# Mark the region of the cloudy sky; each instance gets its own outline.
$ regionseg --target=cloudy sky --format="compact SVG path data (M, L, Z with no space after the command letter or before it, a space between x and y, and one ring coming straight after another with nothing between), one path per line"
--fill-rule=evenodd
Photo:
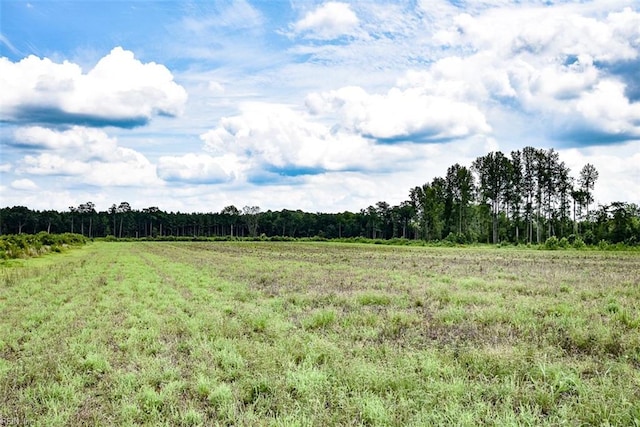
M626 201L640 204L640 4L637 0L583 1L492 0L328 1L286 0L134 1L0 1L0 205L63 210L91 200L100 211L126 200L136 209L153 206L170 211L219 211L227 205L257 205L264 209L300 209L313 212L357 211L383 199L394 205L408 198L409 189L444 174L454 162L469 166L476 157L498 149L506 153L522 147L555 148L576 177L583 164L593 163L601 174L595 192L597 202Z

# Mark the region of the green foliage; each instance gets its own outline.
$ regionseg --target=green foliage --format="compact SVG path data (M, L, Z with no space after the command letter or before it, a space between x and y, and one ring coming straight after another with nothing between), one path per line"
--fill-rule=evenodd
M467 236L462 233L456 232L457 233L451 232L445 239L445 241L454 244L458 244L462 245L463 244L470 243L469 238L468 240Z
M0 259L7 259L24 258L38 256L50 252L60 252L64 249L71 246L79 246L87 243L87 239L83 236L76 234L67 233L59 234L51 234L43 232L33 235L29 234L5 235L0 235Z
M545 246L544 244L545 249L550 250L556 250L561 247L560 242L556 236L550 236L545 242Z
M336 319L336 315L335 311L331 310L321 310L314 313L307 319L303 323L304 327L308 329L313 329L326 328L333 324Z
M586 245L583 240L579 237L576 237L573 242L572 245L573 248L578 250L583 249L587 246Z
M582 238L585 244L589 245L593 245L597 243L596 237L592 230L588 230L583 234Z

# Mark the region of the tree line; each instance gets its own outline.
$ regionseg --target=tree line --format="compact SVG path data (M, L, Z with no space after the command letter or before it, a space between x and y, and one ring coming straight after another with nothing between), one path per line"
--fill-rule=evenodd
M111 236L116 238L209 237L226 236L234 237L279 236L292 238L313 237L327 238L418 239L429 241L447 240L458 243L542 243L551 237L583 240L587 245L601 242L640 244L640 210L636 204L619 202L594 207L593 190L600 175L593 165L586 164L575 178L554 149L525 148L506 155L498 150L475 159L469 167L456 163L448 168L446 175L410 189L407 200L393 207L383 200L358 212L326 213L311 213L298 210L263 211L257 206L245 206L241 210L231 204L219 212L199 213L166 212L157 207L135 209L127 202L115 204L105 211L96 211L94 202L86 202L62 212L51 210L38 211L22 206L0 208L0 234L39 233L78 233L89 238Z

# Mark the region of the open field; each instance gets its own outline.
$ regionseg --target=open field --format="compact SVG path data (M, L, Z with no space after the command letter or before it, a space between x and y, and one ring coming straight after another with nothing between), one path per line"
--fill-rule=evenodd
M619 252L537 251L487 248L475 249L405 247L319 243L216 242L112 243L102 242L61 254L10 262L0 267L0 425L477 425L640 425L640 254Z

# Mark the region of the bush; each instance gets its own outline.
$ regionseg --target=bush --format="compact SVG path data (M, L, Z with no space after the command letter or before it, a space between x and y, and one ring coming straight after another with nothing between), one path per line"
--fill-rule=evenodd
M551 236L546 240L544 245L545 249L550 250L555 250L559 248L560 246L560 242L557 238L556 236Z
M85 244L87 240L84 236L69 233L59 234L51 234L43 232L34 235L26 234L0 236L0 258L6 259L36 256L52 251L59 252L66 246L73 246Z
M456 233L450 232L448 236L445 239L445 241L454 244L466 244L470 242L470 238L469 240L466 235L462 233Z
M587 230L584 234L582 238L585 244L590 245L594 245L596 242L596 238L594 234L591 230Z
M575 237L574 241L572 244L573 248L578 250L583 249L587 246L586 245L583 240L579 237Z

